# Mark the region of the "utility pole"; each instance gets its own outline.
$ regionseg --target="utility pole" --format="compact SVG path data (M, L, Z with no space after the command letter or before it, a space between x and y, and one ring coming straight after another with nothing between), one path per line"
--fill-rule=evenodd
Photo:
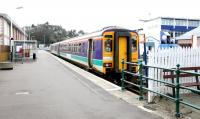
M24 36L23 48L23 52L22 65L25 60L25 42L26 38L25 27L23 28Z
M44 48L45 46L45 33L43 37L44 39L43 38L44 41Z
M31 26L28 26L29 30L29 37L28 35L29 39L27 40L31 40Z

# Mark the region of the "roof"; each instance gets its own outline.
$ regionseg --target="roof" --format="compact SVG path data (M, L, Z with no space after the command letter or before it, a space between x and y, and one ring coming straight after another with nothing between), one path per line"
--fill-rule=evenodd
M192 37L192 35L194 35L198 37L200 36L200 26L196 28L188 32L187 32L184 34L178 37L176 37L177 40L182 39L191 39Z
M175 19L180 20L189 20L200 21L200 19L194 18L195 19L191 18L185 18L171 17L163 17L165 16L161 17L162 16L158 17L157 17L149 19L143 20L139 20L142 21L147 22L159 19L173 19L177 20Z
M0 17L2 17L9 23L11 23L11 16L10 18L7 14L3 13L0 13ZM22 27L19 27L13 20L12 22L13 26L18 29L21 33L25 33L24 32L21 28Z
M182 20L190 20L194 21L192 20L196 21L200 21L200 19L194 18L187 18L181 17L183 18L179 17L181 18L175 17L161 17L159 18L165 19L169 19Z
M85 34L84 35L71 38L69 38L65 40L59 42L53 43L55 44L64 42L68 41L66 42L77 40L77 37L79 39L83 39L87 38L90 39L92 37L101 37L103 33L103 32L108 31L116 30L125 31L123 30L128 31L126 30L130 31L132 31L121 27L115 26L108 26L110 27L105 27L102 29L91 33Z

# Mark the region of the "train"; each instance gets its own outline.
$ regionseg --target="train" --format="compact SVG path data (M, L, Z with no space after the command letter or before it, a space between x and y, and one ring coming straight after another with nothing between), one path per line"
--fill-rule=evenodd
M129 62L137 62L139 58L139 37L137 32L135 31L119 27L107 27L98 31L90 33L80 36L54 43L50 45L50 52L53 54L70 61L80 66L106 76L115 76L120 77L120 75L122 71L122 60ZM133 66L126 64L125 63L124 68L124 69L129 71L136 72L137 72L137 66Z

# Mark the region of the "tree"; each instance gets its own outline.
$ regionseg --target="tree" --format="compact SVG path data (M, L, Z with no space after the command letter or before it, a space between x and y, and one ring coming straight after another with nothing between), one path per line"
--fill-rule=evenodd
M84 35L86 33L82 30L78 31L78 33L79 37L80 35Z
M74 30L67 31L67 35L70 39L71 38L78 36L78 33L77 35L76 30L72 29Z
M61 27L63 26L55 25L50 25L49 22L45 22L44 24L40 24L36 25L32 24L31 27L26 27L26 33L27 33L29 37L28 39L33 39L37 40L39 44L43 44L48 45L52 43L58 42L66 39L78 36L85 34L83 30L78 31L78 32L75 30L74 29L67 31L63 28Z

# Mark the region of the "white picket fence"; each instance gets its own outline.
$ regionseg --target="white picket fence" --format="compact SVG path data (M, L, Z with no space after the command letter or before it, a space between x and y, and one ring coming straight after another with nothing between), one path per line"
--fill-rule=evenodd
M200 66L200 48L170 48L168 49L153 49L149 52L148 57L148 64L146 65L155 66L166 68L176 68L176 64L180 64L180 67L187 67ZM152 90L161 92L167 94L172 94L172 88L170 87L165 86L163 83L160 83L148 80L148 88ZM171 79L163 79L163 70L159 69L150 68L149 71L149 77L153 78L154 79L167 81L171 82ZM180 83L192 82L196 82L195 77L187 77L183 78L180 78ZM148 92L148 102L152 102L153 98L157 95L154 93L153 93ZM185 90L181 90L181 93L187 93L189 92ZM194 87L192 88L197 88L195 87Z

